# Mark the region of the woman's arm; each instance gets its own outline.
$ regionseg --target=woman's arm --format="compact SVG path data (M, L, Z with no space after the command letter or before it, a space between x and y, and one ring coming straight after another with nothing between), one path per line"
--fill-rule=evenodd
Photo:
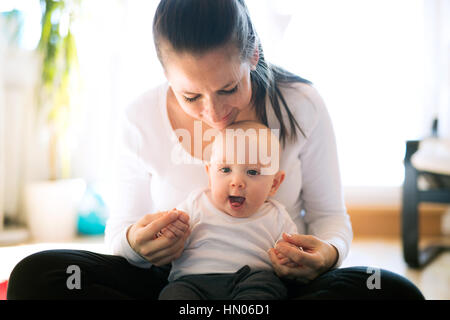
M123 256L133 265L144 268L150 267L152 263L157 264L170 262L179 252L183 245L184 240L180 241L177 237L167 237L153 241L158 232L173 223L179 226L184 224L183 219L178 219L161 213L151 214L154 210L150 193L151 176L142 163L141 153L142 147L142 135L132 120L138 115L133 114L134 109L130 107L122 124L121 142L116 182L116 190L115 201L108 219L105 232L105 242L112 254ZM181 227L188 230L188 223L186 225ZM153 253L159 251L157 255Z
M305 213L304 218L307 235L295 234L289 236L283 235L283 241L278 242L275 248L268 251L275 271L279 276L305 282L312 280L322 273L333 267L338 267L347 256L353 235L350 221L345 206L342 191L335 138L330 117L321 98L312 86L303 85L299 88L301 95L295 100L302 105L302 114L299 118L300 122L306 133L306 141L303 145L299 155L301 161L302 183L302 190L300 195Z
M302 167L302 189L301 196L303 209L305 210L304 220L307 228L307 233L329 243L337 249L338 259L334 267L339 267L348 253L353 236L350 220L346 211L341 182L335 137L331 120L323 101L314 88L309 87L309 96L317 111L317 121L307 137L307 141L302 150L300 156Z
M123 118L121 125L120 140L117 168L115 174L115 191L114 202L106 225L105 234L105 242L112 254L125 257L132 264L141 267L150 267L151 263L135 252L130 246L127 240L127 232L130 226L142 218L145 214L153 212L151 199L149 191L150 189L151 176L146 172L140 158L142 139L141 134L133 123L131 109L129 108Z

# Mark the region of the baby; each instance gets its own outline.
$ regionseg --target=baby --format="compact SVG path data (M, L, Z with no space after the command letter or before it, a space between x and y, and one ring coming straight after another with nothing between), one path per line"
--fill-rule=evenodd
M194 191L176 208L189 214L190 220L191 234L187 240L181 257L173 261L168 284L160 294L159 299L225 299L284 299L288 295L283 283L274 273L267 251L275 246L276 242L281 239L283 233L297 233L297 228L283 205L272 199L284 179L285 173L279 170L280 147L277 139L266 126L252 121L246 121L233 124L216 136L211 149L211 159L206 165L206 170L209 177L209 188Z

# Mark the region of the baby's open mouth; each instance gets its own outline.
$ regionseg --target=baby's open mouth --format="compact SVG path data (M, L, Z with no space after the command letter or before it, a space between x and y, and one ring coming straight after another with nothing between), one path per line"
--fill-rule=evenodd
M229 196L230 205L234 208L240 208L243 204L245 201L245 197L235 196Z

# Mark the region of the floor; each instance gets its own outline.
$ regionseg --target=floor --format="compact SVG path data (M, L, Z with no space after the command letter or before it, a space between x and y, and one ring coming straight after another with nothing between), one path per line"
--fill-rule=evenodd
M366 266L377 267L389 270L404 276L413 282L422 292L426 299L450 300L450 251L446 251L435 260L422 270L414 270L407 267L402 258L401 244L398 239L385 239L362 238L353 240L351 251L341 267L356 266ZM77 238L73 242L59 243L33 243L24 245L4 247L0 247L0 281L7 279L15 264L25 257L31 254L42 250L59 248L88 250L102 253L106 253L102 238L96 237ZM434 241L432 239L427 242Z
M423 269L419 270L409 268L403 259L402 246L399 239L358 238L354 240L349 254L342 267L363 265L361 266L367 266L383 268L401 275L413 282L422 292L426 299L441 300L450 300L450 251L446 251L440 255ZM435 243L450 245L449 238L443 239L430 239L422 241L420 245L424 246L428 244Z

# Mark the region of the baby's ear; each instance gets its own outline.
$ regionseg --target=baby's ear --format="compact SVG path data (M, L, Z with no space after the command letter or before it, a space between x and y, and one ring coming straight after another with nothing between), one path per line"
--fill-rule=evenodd
M275 174L269 196L271 196L275 195L278 189L283 181L285 177L285 172L281 170Z
M211 183L210 168L211 165L208 161L205 166L205 169L208 176L208 184L211 189Z

